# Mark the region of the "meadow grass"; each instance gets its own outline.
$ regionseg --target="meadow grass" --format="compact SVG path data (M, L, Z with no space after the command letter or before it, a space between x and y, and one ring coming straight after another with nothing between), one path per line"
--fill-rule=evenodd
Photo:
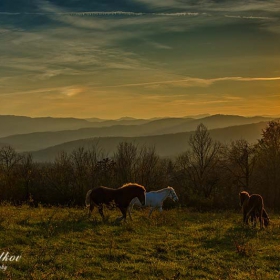
M20 262L0 262L8 267L5 271L0 269L0 279L129 279L252 279L280 279L280 217L276 214L271 215L271 224L266 230L243 226L241 220L241 213L234 212L208 213L191 212L186 208L166 210L161 213L155 212L148 218L148 210L134 211L132 215L133 220L126 223L118 224L114 223L115 218L121 214L118 210L110 211L105 209L106 221L102 222L96 208L89 220L86 209L56 207L46 208L30 208L26 206L16 207L3 204L0 208L0 254L7 251L12 255L21 255Z

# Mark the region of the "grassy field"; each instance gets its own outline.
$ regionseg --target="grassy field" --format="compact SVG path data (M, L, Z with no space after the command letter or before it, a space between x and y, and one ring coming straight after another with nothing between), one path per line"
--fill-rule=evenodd
M169 210L162 213L154 212L151 218L147 218L147 210L133 212L133 221L117 225L112 222L120 214L117 209L113 211L105 210L107 221L103 223L96 208L91 219L87 219L87 209L63 208L40 208L32 209L27 206L17 207L2 205L0 209L0 254L8 251L10 255L21 256L21 260L9 262L0 261L0 279L147 279L280 279L280 217L276 214L271 215L271 225L266 229L243 227L241 221L241 213L228 212L220 213L204 213L192 212L185 208ZM7 266L5 271L3 265Z

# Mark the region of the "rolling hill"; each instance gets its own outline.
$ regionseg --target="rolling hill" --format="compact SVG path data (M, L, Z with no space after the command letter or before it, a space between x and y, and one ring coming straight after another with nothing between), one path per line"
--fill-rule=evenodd
M159 135L192 131L194 131L199 124L202 123L207 126L208 129L222 128L234 125L239 125L255 123L262 121L267 121L271 118L258 117L246 118L246 117L226 115L215 115L200 119L184 118L167 118L154 120L143 124L133 125L116 125L100 127L81 128L74 130L69 130L46 132L39 132L15 135L0 138L0 145L9 145L19 152L39 150L71 141L82 139L97 137L134 137L154 135ZM125 121L132 121L130 120L122 120ZM100 125L103 123L97 123Z
M96 127L102 127L116 125L122 125L143 124L148 122L151 120L137 119L131 119L109 120L103 120L94 118L87 120L83 119L71 118L54 118L50 117L34 118L22 116L4 115L0 115L0 137L5 137L13 135L21 134L25 134L37 132L48 132L67 130L76 130L81 128Z
M77 129L83 127L87 127L91 126L91 123L87 121L82 119L68 118L53 118L49 117L39 118L34 118L22 116L4 115L0 115L0 137L3 137L11 135L36 132L47 131L57 131L69 129Z
M185 151L189 148L188 143L188 139L193 132L186 132L182 133L150 136L132 137L99 137L68 142L32 153L35 161L53 161L60 151L64 151L69 153L78 148L81 147L89 148L96 145L99 149L104 151L108 156L112 156L116 150L117 146L120 142L129 142L141 146L145 145L148 146L154 146L158 154L163 157L174 157ZM257 142L257 139L260 139L262 131L268 123L264 122L259 123L228 127L224 128L209 130L212 138L223 143L229 143L234 140L245 139L251 143Z

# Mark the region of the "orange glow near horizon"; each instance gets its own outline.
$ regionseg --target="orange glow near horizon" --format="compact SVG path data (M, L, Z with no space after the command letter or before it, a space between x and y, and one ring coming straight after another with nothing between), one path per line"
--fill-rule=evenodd
M107 4L108 12L93 11L92 4L83 4L84 12L77 12L81 7L73 2L61 5L43 0L34 5L28 2L25 7L6 6L7 11L0 11L0 32L1 36L0 55L1 60L0 83L0 115L47 116L62 117L115 119L126 116L137 118L174 117L203 114L230 114L247 116L258 115L278 115L280 111L280 52L280 44L279 21L275 11L280 11L279 5L272 3L234 3L225 0L222 5L213 1L188 5L184 2L172 0L167 2L139 0L123 6L123 3ZM105 8L97 3L94 9ZM186 8L196 12L186 13ZM130 8L139 12L126 11ZM111 10L117 7L121 10Z

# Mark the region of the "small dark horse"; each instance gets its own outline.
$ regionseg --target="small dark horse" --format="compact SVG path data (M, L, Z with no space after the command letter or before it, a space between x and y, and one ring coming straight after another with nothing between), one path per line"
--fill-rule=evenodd
M119 208L122 213L122 217L119 218L115 221L121 221L122 219L126 220L127 210L132 199L136 197L139 199L142 205L145 205L145 194L146 192L145 187L135 183L128 183L117 189L113 189L101 186L88 191L87 193L85 202L87 207L89 207L89 217L95 205L96 205L103 220L104 220L103 205L105 205L110 208L114 205Z
M260 223L260 227L263 228L265 215L267 219L269 219L267 214L264 209L264 206L263 199L260 195L256 194L249 195L249 193L245 191L243 191L239 193L240 203L241 208L242 206L243 216L243 222L248 225L248 220L250 216L252 221L256 221L256 218L259 218Z
M265 227L269 227L268 226L270 222L270 219L265 209L263 207L263 216L262 214L263 219L263 223ZM255 225L258 218L259 220L259 216L258 212L252 212L251 215L251 223L252 221Z

